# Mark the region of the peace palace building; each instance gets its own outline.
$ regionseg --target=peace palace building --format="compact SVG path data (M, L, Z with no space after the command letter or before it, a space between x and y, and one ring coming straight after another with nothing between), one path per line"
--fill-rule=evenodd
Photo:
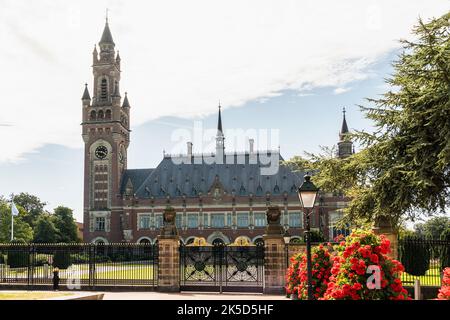
M82 97L82 135L85 145L84 184L84 242L155 242L163 222L163 210L169 205L176 210L176 224L182 241L189 244L195 236L206 238L209 243L231 243L239 236L244 236L254 243L261 241L266 225L265 211L269 205L278 205L282 212L281 222L293 240L302 238L304 219L297 191L303 180L303 173L295 172L281 164L275 174L262 174L262 169L267 165L265 159L270 155L282 160L279 150L268 154L253 150L253 142L250 140L250 150L242 153L225 153L221 114L219 109L215 154L192 155L192 144L188 143L187 154L179 156L164 155L157 168L141 169L127 169L127 152L130 142L130 115L131 105L126 94L123 99L120 93L121 59L116 50L107 21L99 45L99 53L95 47L93 54L93 96L91 100L87 84ZM331 238L340 232L333 227L334 220L340 215L346 199L336 194L320 194L311 217L311 226ZM352 142L342 139L348 129L344 114L337 156L346 157L352 153Z

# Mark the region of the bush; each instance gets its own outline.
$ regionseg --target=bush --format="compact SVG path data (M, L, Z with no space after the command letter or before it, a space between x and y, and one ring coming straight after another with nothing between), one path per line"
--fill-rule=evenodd
M450 268L445 268L442 282L442 286L439 291L438 296L438 300L450 300Z
M448 267L450 267L450 246L448 245L445 246L443 245L440 251L440 255L441 269L442 270ZM450 242L450 228L444 230L441 235L440 238L441 240Z
M20 268L27 267L28 265L29 259L29 255L28 248L24 246L25 247L22 247L10 248L7 254L7 264L8 264L10 268Z
M5 264L5 255L4 257L3 253L0 253L0 264Z
M416 236L406 236L400 244L400 260L404 267L406 272L412 275L417 276L423 276L429 268L430 264L430 248L427 242L423 238Z
M66 269L71 266L72 262L70 253L66 250L56 250L53 257L53 267L56 267L60 269Z
M400 300L409 299L406 289L403 288L400 278L404 269L401 263L386 256L390 249L390 241L383 236L378 236L369 231L354 230L347 238L338 245L334 246L337 253L333 260L333 264L326 291L322 299L329 300ZM367 286L368 278L373 275L367 272L367 267L372 265L378 266L380 270L381 281L381 288L377 289L371 289Z
M71 260L73 264L80 264L89 263L89 256L86 254L71 254Z
M327 288L331 267L331 256L327 247L321 245L312 248L311 252L312 270L312 288L316 299L323 296ZM308 298L307 281L307 260L306 253L299 253L291 259L291 265L288 270L286 281L286 294L298 295L299 299L305 300Z

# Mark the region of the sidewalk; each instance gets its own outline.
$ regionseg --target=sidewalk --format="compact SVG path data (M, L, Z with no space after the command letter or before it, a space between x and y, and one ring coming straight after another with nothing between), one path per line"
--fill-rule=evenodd
M192 292L174 293L148 292L104 292L103 300L288 300L284 295L274 295L252 294L246 293L242 294L238 293L225 293L221 294L217 293Z

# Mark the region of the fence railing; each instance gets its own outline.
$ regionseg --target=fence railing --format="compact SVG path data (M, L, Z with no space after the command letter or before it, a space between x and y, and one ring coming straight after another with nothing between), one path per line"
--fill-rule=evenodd
M70 289L93 289L97 286L124 286L128 285L137 286L141 285L148 286L157 286L158 251L157 246L150 244L136 244L121 243L117 244L0 244L0 285L23 285L30 288L53 284L55 267L58 269L59 282L60 286L66 286Z
M399 260L405 268L405 271L402 275L402 281L404 285L411 286L413 285L416 279L419 279L421 286L441 286L442 278L442 272L445 267L450 267L450 241L413 238L406 238L404 239L399 239L398 248Z

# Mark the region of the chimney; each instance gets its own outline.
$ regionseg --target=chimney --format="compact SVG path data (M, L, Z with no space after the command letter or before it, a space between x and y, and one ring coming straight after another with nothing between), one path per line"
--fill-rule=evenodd
M254 152L254 139L249 139L250 154L253 154Z
M187 153L188 157L191 157L192 155L192 149L193 145L192 142L187 142Z

